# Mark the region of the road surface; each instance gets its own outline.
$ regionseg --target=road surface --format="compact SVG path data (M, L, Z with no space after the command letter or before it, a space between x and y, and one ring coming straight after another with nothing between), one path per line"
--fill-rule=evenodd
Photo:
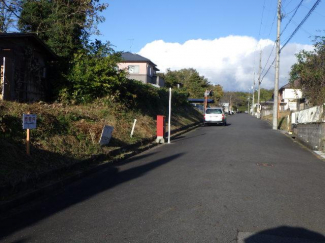
M0 221L0 242L119 242L231 242L245 243L260 242L325 242L325 162L280 132L272 130L270 125L247 114L236 114L227 118L228 126L212 126L202 127L172 140L172 144L161 145L117 165L89 176L68 186L63 190L47 198L24 206L19 213Z

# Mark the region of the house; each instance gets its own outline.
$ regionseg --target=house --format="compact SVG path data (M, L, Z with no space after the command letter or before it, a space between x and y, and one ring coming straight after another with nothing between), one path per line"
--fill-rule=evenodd
M49 74L52 61L56 59L56 55L34 34L16 33L0 33L0 63L1 67L0 88L0 100L10 100L22 102L30 102L49 99L50 88Z
M151 84L157 87L163 87L165 84L164 78L157 76L156 71L160 71L159 70L155 64L150 60L137 54L135 54L128 52L123 52L122 55L123 62L119 63L118 66L120 70L126 70L129 74L128 78L137 80L142 82L146 84Z
M296 88L293 86L289 84L287 84L285 85L279 89L279 97L280 101L286 103L286 104L279 109L283 110L281 111L288 110L294 111L304 109L304 104L303 100L302 93L301 89Z

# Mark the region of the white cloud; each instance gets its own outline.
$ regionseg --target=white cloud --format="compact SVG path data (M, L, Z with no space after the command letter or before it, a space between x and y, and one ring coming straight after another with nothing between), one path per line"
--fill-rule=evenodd
M169 68L172 70L178 70L184 68L194 68L202 75L206 77L212 83L222 85L225 91L247 91L251 87L253 82L254 72L258 73L259 57L259 49L262 48L262 70L264 67L269 57L269 61L265 68L266 70L275 58L275 49L273 41L266 39L257 40L251 37L245 36L228 36L212 40L204 40L200 39L187 41L183 44L177 43L167 43L162 40L158 40L147 44L140 50L139 54L153 61L163 73ZM287 83L291 66L296 62L295 54L303 49L310 50L314 49L310 45L288 44L283 50L281 54L280 67L280 87ZM262 84L262 88L267 88L269 89L274 87L274 66L270 70L263 80ZM269 55L273 49L272 56Z

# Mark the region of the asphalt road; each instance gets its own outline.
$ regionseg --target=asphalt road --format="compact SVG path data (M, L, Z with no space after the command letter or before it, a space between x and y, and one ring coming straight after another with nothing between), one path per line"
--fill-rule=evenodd
M172 141L172 143L156 147L124 162L90 176L68 186L63 190L46 199L27 205L17 214L0 222L0 242L122 242L232 242L236 243L271 242L290 243L325 242L325 161L319 159L309 151L278 131L274 131L267 123L254 118L246 114L238 114L233 116L228 116L228 126L213 126L201 127Z

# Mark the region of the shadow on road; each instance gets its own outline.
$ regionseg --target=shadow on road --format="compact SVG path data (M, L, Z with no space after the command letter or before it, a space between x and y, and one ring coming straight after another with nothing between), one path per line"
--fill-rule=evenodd
M193 136L178 136L175 138L173 138L173 141L180 141L190 139L201 136L203 136L207 133L202 133L204 134L201 134Z
M10 235L17 231L33 225L40 221L74 205L75 204L80 203L96 195L112 188L118 185L132 180L138 178L155 169L182 156L185 153L180 153L153 161L140 166L121 171L118 170L117 165L113 165L102 171L92 175L72 185L65 191L57 195L53 195L46 199L26 208L20 212L0 221L0 240L5 237ZM23 240L16 242L25 242Z
M214 123L209 124L207 123L206 125L202 125L202 127L216 126L230 126L233 124L230 123L225 124L227 125L219 124L212 124Z
M304 228L284 226L281 227L270 229L265 230L257 233L244 239L238 239L238 243L269 243L273 242L280 243L325 243L325 236L321 234Z

